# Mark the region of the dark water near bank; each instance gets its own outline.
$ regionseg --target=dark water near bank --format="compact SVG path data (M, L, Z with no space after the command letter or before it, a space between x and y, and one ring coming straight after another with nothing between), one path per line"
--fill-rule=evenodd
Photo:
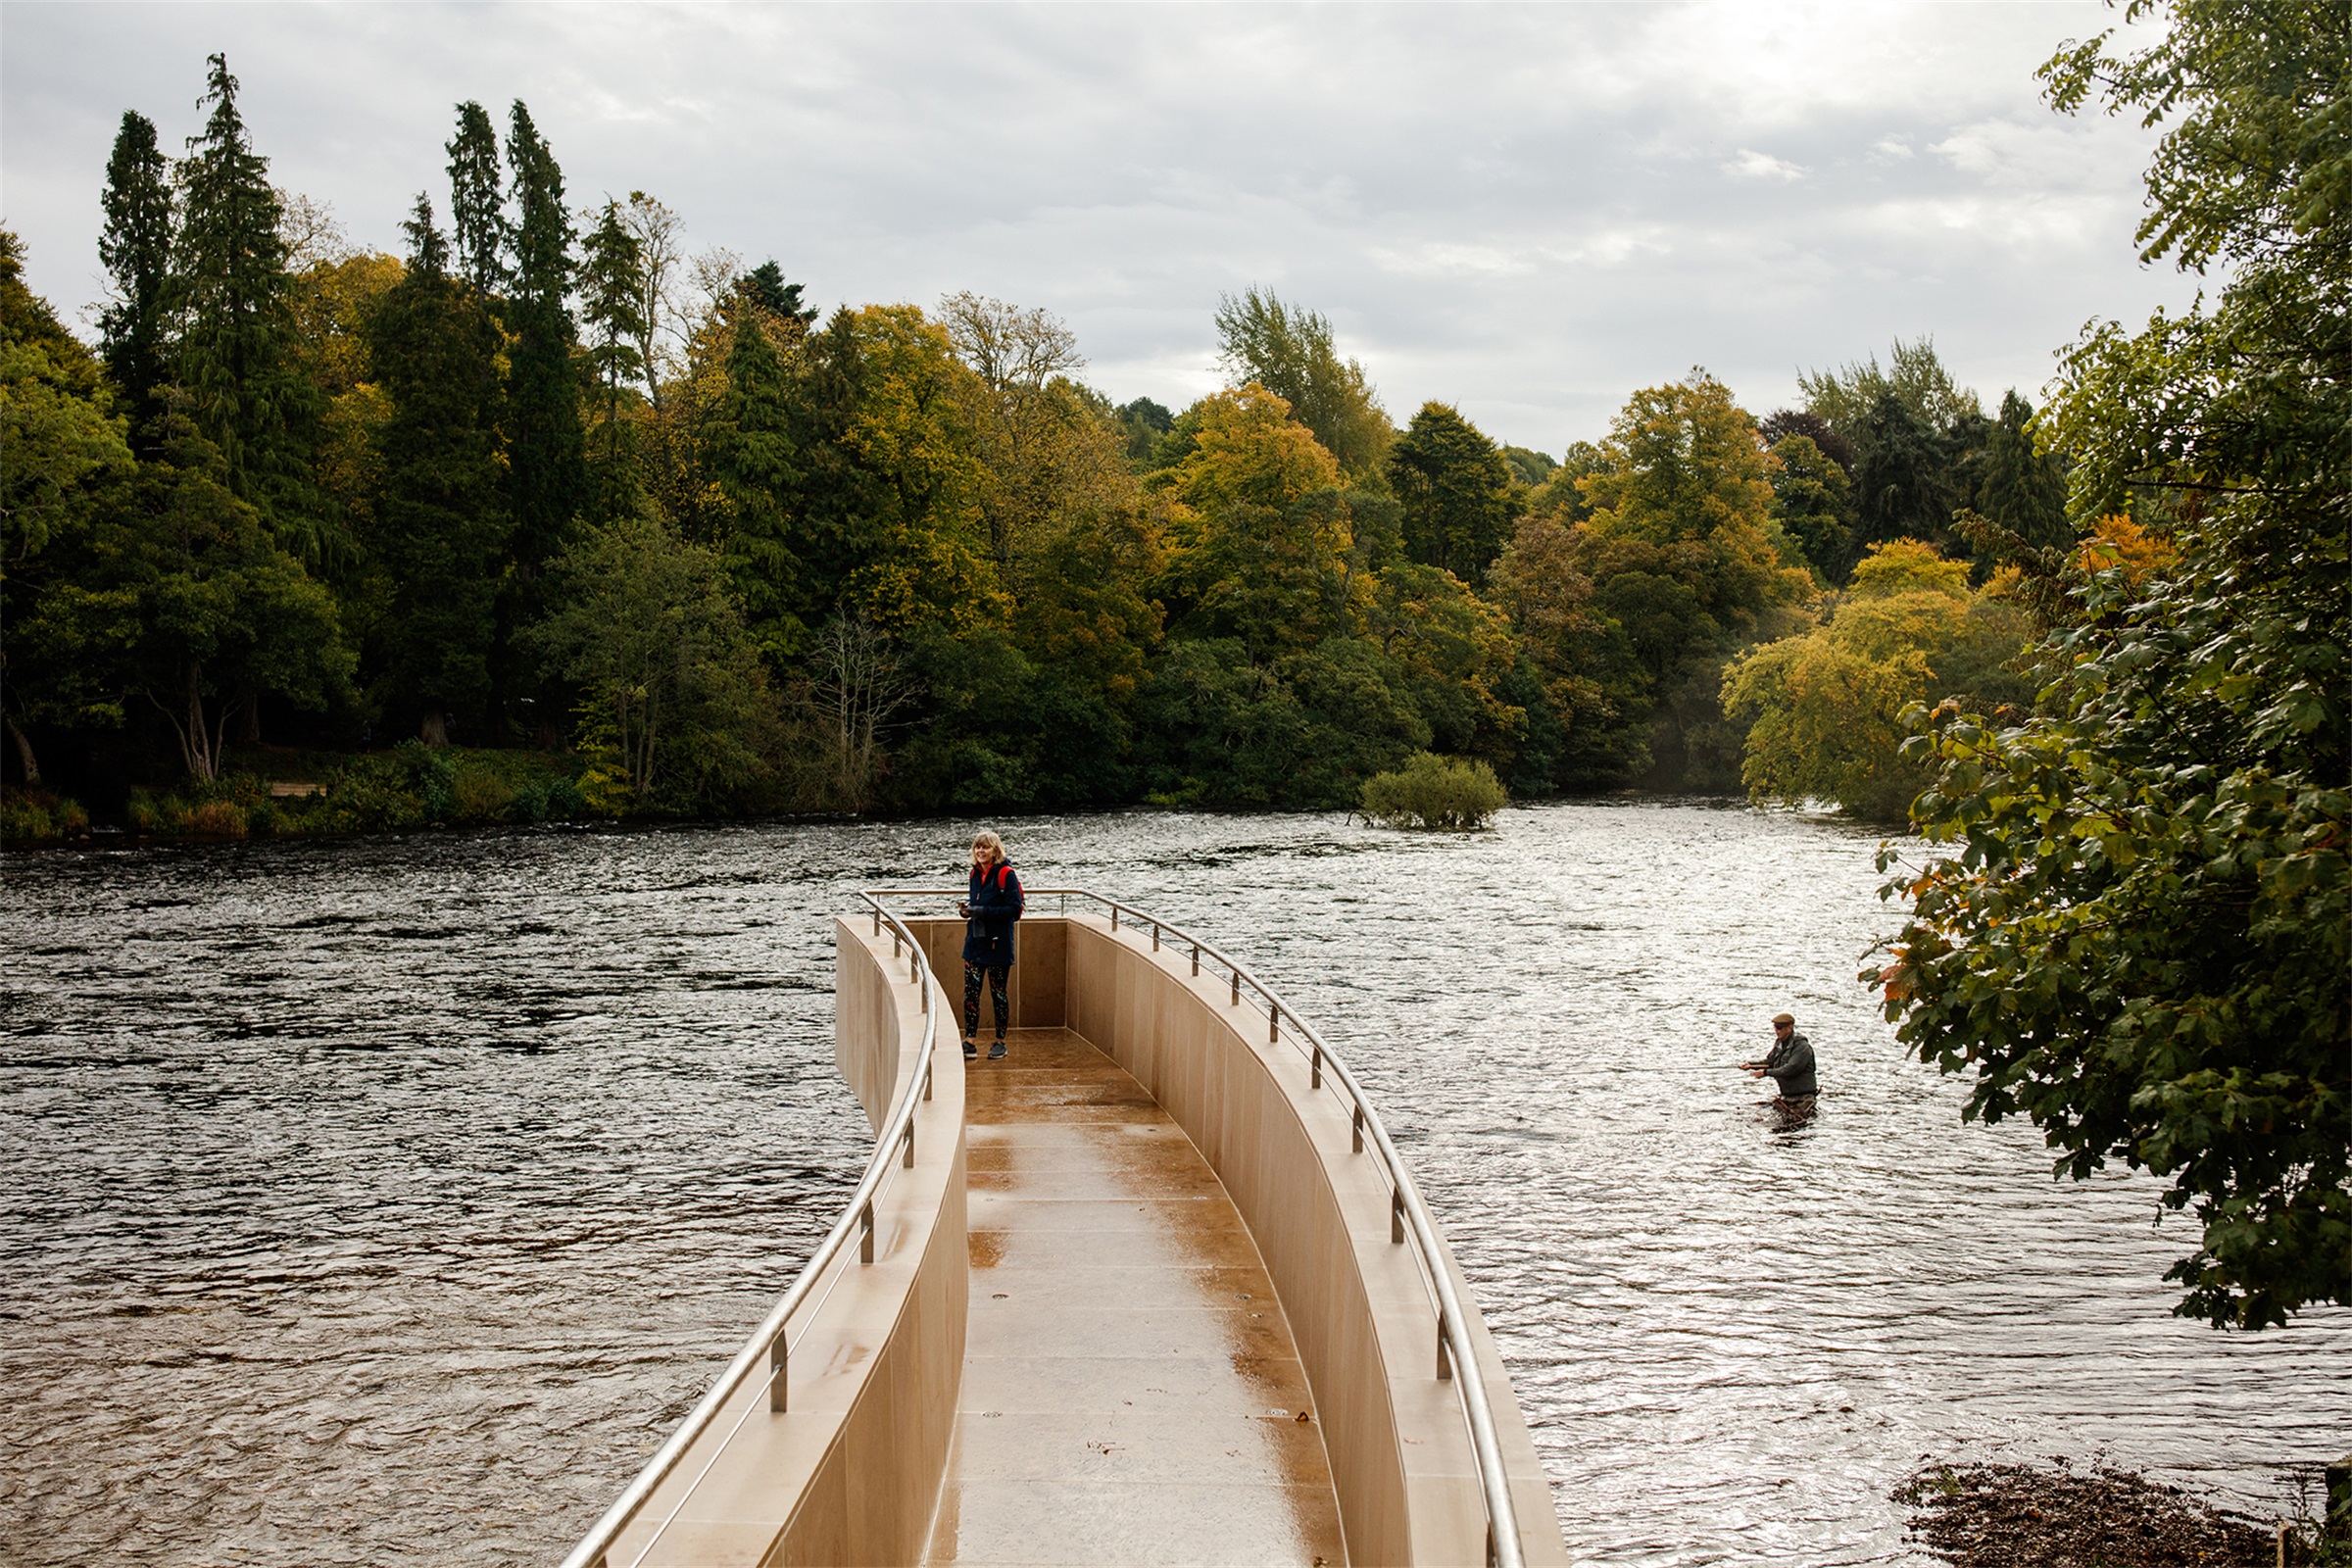
M0 869L0 1341L11 1377L1 1409L0 1563L530 1563L557 1557L707 1384L825 1227L864 1157L865 1125L830 1067L829 913L865 883L938 879L970 824L588 832L12 857ZM2031 1128L1962 1126L1959 1088L1905 1060L1851 975L1892 914L1875 899L1874 837L1814 819L1684 805L1518 809L1471 841L1386 835L1325 817L1108 816L1009 825L1031 884L1087 883L1200 927L1288 993L1359 1066L1420 1174L1505 1350L1579 1558L1627 1563L1912 1561L1886 1489L1922 1457L2108 1456L2276 1513L2287 1468L2352 1449L2352 1312L2317 1313L2287 1333L2230 1339L2172 1318L2160 1272L2188 1244L2138 1178L2057 1185ZM1803 1131L1775 1131L1748 1078L1714 1065L1760 1051L1771 1011L1794 1009L1825 1062L1824 1112Z

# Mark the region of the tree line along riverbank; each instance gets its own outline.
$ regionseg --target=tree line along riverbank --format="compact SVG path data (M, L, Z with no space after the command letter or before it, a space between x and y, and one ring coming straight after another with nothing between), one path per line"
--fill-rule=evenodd
M2019 552L2071 553L2129 524L2069 520L2068 466L2015 392L1990 411L1922 342L1804 379L1804 403L1757 416L1706 372L1633 393L1605 437L1549 453L1499 443L1439 401L1397 425L1322 316L1253 288L1223 300L1214 321L1229 385L1181 412L1094 389L1075 336L1049 312L972 296L814 312L775 264L681 254L679 217L646 192L573 211L561 165L520 102L499 125L480 104L458 106L445 190L418 196L398 257L349 242L321 203L272 187L224 60L213 60L200 128L178 158L135 109L93 183L112 289L92 351L23 286L18 241L0 259L0 325L10 356L4 783L26 794L11 825L128 819L133 790L191 801L278 748L356 752L368 736L578 755L595 808L635 816L820 809L1055 808L1145 801L1242 808L1353 805L1364 781L1423 751L1484 762L1521 796L1644 785L1826 795L1886 815L1922 782L1897 756L1906 704L1954 696L1988 711L2032 702L2013 662L2038 625Z

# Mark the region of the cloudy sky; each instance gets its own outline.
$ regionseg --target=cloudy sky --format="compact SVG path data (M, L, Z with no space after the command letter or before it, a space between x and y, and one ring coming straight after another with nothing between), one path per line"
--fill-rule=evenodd
M2116 20L2095 0L2026 3L1222 5L12 4L0 5L0 217L28 243L30 281L71 318L104 293L95 249L102 170L122 110L148 114L172 150L197 129L206 55L224 50L276 182L329 204L355 242L396 249L398 220L419 189L446 211L443 146L459 100L526 101L561 161L575 205L643 188L681 213L693 243L779 261L818 304L935 300L959 287L1056 312L1074 326L1103 391L1180 406L1217 383L1211 315L1220 293L1257 283L1329 316L1401 422L1426 398L1453 402L1496 438L1550 451L1602 432L1629 391L1709 367L1760 414L1792 398L1796 375L1930 333L1955 372L1994 400L2011 384L2033 393L2088 317L2136 318L2194 291L2169 269L2137 265L2131 242L2149 136L2128 121L2058 119L2039 103L2033 71L2059 44Z

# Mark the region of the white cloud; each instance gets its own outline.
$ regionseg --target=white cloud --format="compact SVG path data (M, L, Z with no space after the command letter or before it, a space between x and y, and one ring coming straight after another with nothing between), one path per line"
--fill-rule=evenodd
M1804 178L1807 172L1803 168L1752 149L1741 148L1736 158L1721 165L1725 172L1741 178L1777 180L1790 182Z
M2051 118L2031 73L2060 41L2107 24L2097 0L2012 6L1814 3L1274 7L327 5L33 5L0 7L0 177L34 285L68 312L99 294L97 193L117 119L134 106L157 121L167 148L195 131L205 54L225 49L273 179L334 205L356 239L389 246L416 190L440 192L453 103L527 100L563 164L574 205L645 188L682 214L692 242L776 260L820 302L929 301L961 286L1054 310L1073 322L1103 391L1181 404L1211 383L1217 293L1258 282L1328 315L1395 410L1453 401L1499 438L1547 449L1597 432L1631 390L1708 365L1760 412L1792 394L1796 367L1838 363L1929 331L1959 374L1989 391L2041 383L2053 349L2093 313L2132 317L2189 288L2134 264L2130 240L2148 137L2128 122Z

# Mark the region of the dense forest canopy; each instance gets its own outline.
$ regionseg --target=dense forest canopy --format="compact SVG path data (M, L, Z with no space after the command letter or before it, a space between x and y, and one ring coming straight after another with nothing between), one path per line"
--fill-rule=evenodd
M1522 796L1630 785L1738 788L1747 722L1720 703L1726 662L1835 617L1857 561L1891 539L1930 541L1981 585L1991 566L1951 521L1968 508L2034 541L2065 542L2062 465L2036 448L2021 397L1989 420L1922 341L1805 381L1807 405L1755 417L1705 371L1633 394L1606 438L1552 455L1496 443L1449 403L1428 402L1398 427L1325 316L1251 285L1214 310L1227 388L1181 411L1097 391L1074 334L1049 311L972 295L816 312L776 262L684 253L679 215L643 190L581 205L525 105L456 107L443 190L416 194L398 257L348 246L319 203L272 187L224 59L211 60L203 132L172 158L143 115L127 112L98 190L111 289L93 354L24 290L14 237L3 262L9 412L3 716L11 782L84 796L109 814L137 787L201 795L282 755L378 752L396 740L583 757L583 797L608 812L1060 807L1154 801L1247 807L1353 805L1364 780L1425 750L1485 762ZM1848 804L1886 808L1900 767L1889 751Z

